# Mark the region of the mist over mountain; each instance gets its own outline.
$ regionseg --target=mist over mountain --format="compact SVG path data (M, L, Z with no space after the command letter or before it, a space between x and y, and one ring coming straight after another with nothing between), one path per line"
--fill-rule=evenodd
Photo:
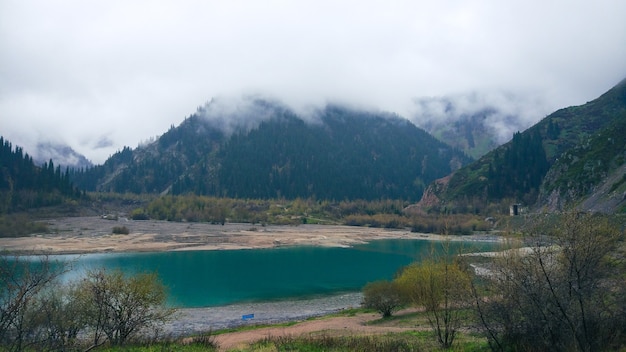
M423 97L414 99L414 109L408 119L440 140L463 151L474 158L478 158L497 147L509 141L515 132L525 130L547 114L543 103L529 95L516 95L511 93L495 92L472 92L464 94L451 95L440 97Z
M35 164L32 157L21 147L0 136L0 215L17 211L21 211L37 207L60 204L66 200L79 198L81 194L70 182L69 175L62 170L60 166L56 165L52 162L45 162L40 166Z
M575 207L581 210L591 210L607 212L626 212L626 81L624 80L596 99L580 106L573 106L556 111L521 133L515 133L512 140L488 153L476 161L458 170L448 177L430 185L421 204L427 207L440 206L477 209L494 202L515 203L551 211Z
M74 149L67 145L59 143L47 142L38 142L35 149L32 152L33 158L36 165L42 165L52 160L54 164L59 166L64 169L67 167L72 168L87 168L94 165L83 155L75 151Z
M449 173L470 161L463 153L439 141L405 119L389 113L362 111L335 105L329 105L304 116L277 102L253 97L247 97L233 102L216 99L200 107L177 127L172 127L152 143L133 149L127 147L112 156L103 164L82 172L73 172L72 177L77 186L89 190L143 193L202 194L246 198L314 197L318 199L375 199L388 198L417 200L421 196L424 186L433 180Z
M273 117L287 113L295 114L290 107L275 99L257 95L244 95L240 96L222 96L212 99L203 105L198 107L194 115L206 121L211 128L221 131L226 137L230 137L234 132L242 133L246 133L253 129L258 127L261 122L271 119ZM306 118L302 115L298 115L299 118Z

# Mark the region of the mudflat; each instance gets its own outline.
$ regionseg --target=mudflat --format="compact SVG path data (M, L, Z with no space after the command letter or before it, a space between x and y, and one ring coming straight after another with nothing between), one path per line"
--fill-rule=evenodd
M132 220L124 218L110 220L99 217L69 217L46 220L48 233L15 238L0 238L0 249L11 253L64 254L189 250L228 250L262 248L271 248L285 246L321 246L344 247L380 239L427 239L440 240L449 236L418 233L413 233L406 229L388 229L331 225L317 225L305 224L296 226L282 225L270 225L231 223L221 224L175 222L148 220ZM129 234L113 234L113 227L125 227ZM450 236L450 239L469 240L468 236L461 238Z

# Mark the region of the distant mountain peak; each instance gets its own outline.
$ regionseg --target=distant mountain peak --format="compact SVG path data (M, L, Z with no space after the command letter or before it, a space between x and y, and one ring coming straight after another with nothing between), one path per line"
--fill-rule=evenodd
M33 158L36 164L40 165L51 160L57 165L61 166L63 168L67 167L74 168L86 168L94 165L83 155L77 152L69 146L61 143L47 142L40 142L37 143Z
M204 120L213 128L220 130L227 136L237 131L248 131L256 127L263 121L276 116L288 110L286 106L279 101L257 95L243 95L238 97L220 97L214 98L203 105L198 107L195 116Z
M510 93L502 92L483 93L471 92L466 94L461 94L438 97L430 97L418 98L414 100L414 112L410 117L411 121L445 143L462 150L467 154L477 159L488 152L510 140L514 133L525 130L545 115L542 110L533 108L542 105L530 98L526 97L522 98Z
M236 100L230 107L225 100L216 99L202 106L177 127L173 126L153 143L132 150L126 149L114 155L101 166L96 167L83 174L73 174L74 181L85 189L115 192L193 194L251 198L268 198L367 199L419 199L425 184L452 171L470 161L468 157L433 137L410 122L394 114L362 111L335 105L329 105L304 118L282 104L267 100L255 98Z

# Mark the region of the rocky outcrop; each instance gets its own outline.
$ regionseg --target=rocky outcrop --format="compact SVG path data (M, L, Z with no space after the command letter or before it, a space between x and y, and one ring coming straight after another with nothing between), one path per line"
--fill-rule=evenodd
M422 197L418 203L407 206L403 211L407 214L425 214L427 209L439 206L443 203L442 202L439 196L441 194L446 190L452 175L449 175L442 178L436 180L431 183L425 190Z

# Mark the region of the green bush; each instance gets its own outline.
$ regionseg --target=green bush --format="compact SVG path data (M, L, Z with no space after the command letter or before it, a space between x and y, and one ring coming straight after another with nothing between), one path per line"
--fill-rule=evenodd
M127 227L123 226L115 226L114 228L113 226L112 233L115 234L122 234L126 235L130 233L130 231Z
M393 282L383 280L369 283L365 286L363 290L364 299L363 304L364 307L374 309L379 312L382 316L384 318L390 317L394 311L400 308L403 302L402 301L400 290L397 285Z
M132 211L131 216L130 216L132 220L148 220L150 219L148 215L145 213L143 209L136 209Z
M16 237L29 235L35 233L44 233L48 231L47 224L40 222L35 222L26 215L20 214L9 214L7 215L0 215L0 237Z

